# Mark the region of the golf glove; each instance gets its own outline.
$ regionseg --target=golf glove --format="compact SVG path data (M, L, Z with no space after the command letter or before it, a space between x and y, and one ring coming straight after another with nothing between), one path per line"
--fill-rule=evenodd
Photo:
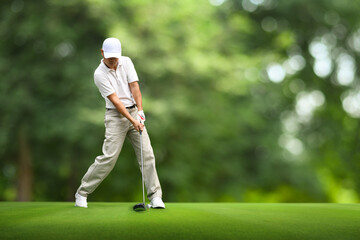
M140 110L142 111L138 111L137 118L137 119L140 123L144 124L145 120L146 120L145 116L144 111Z

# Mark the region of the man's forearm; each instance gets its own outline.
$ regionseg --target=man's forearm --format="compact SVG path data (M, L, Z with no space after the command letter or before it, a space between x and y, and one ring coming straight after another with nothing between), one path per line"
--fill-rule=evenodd
M114 105L116 108L120 113L121 114L127 118L131 123L134 123L135 120L127 110L125 106L121 103L121 101L117 102Z
M120 100L115 93L112 94L108 96L109 99L113 104L116 108L119 113L126 117L132 124L136 121L127 110L123 103Z
M136 103L137 107L139 111L143 110L142 103L142 96L140 91L138 91L138 93L134 95L133 96Z
M139 86L137 82L133 82L135 83L131 83L130 86L131 92L136 103L137 107L139 111L143 110L142 101L142 97L141 92Z

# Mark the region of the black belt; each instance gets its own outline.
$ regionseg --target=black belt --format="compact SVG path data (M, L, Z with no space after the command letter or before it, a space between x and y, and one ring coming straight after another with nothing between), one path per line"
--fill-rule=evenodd
M129 107L126 107L126 109L132 109L136 107L138 105L135 104ZM116 108L106 108L106 110L116 110Z

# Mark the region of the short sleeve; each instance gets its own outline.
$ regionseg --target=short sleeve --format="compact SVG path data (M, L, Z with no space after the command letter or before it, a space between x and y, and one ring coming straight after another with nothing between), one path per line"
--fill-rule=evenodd
M135 82L135 81L139 81L135 68L133 63L129 57L126 57L125 66L125 71L127 75L127 79L128 83Z
M100 74L95 73L94 76L94 81L100 92L103 97L106 97L116 92L110 83L105 77Z

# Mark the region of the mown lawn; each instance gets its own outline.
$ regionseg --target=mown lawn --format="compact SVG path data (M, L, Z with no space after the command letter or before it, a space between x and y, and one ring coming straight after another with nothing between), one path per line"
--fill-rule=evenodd
M136 203L108 203L90 202L88 209L74 207L72 202L0 202L0 239L89 239L155 239L159 240L164 239L170 240L179 239L243 239L276 240L283 239L290 240L299 239L303 240L316 239L353 240L360 239L360 204L278 204L222 203L166 203L166 209L151 209L144 212L134 212L131 207Z

